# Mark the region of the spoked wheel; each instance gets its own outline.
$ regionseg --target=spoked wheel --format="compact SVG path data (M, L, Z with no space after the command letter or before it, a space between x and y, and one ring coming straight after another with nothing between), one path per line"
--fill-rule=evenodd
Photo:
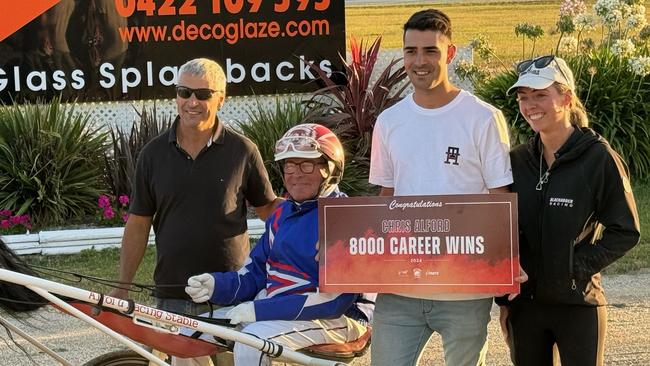
M84 364L84 366L146 366L149 364L149 360L131 350L120 350L118 351L114 351L97 357Z

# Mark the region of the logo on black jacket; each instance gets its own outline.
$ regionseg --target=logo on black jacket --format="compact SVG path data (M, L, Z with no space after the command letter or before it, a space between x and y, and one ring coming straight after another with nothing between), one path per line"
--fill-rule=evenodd
M573 207L574 205L574 200L570 198L551 197L549 200L549 206L564 207Z
M458 157L460 156L459 149L460 148L456 147L449 146L447 152L445 153L446 155L446 160L443 162L446 164L459 165L458 162Z

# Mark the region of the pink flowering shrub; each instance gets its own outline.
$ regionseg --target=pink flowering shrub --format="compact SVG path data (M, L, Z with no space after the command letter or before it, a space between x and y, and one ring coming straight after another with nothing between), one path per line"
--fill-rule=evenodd
M21 234L27 232L32 229L32 225L30 221L30 217L29 214L17 215L13 215L13 212L10 210L0 210L0 234L4 235L11 234Z
M125 224L128 218L128 213L129 197L126 195L121 195L115 200L109 196L105 195L100 195L98 199L98 206L99 210L98 219L100 225L109 226L121 226Z

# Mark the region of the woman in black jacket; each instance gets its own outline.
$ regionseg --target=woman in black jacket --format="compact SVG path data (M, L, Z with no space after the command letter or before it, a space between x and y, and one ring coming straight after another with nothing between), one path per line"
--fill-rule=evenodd
M517 66L519 79L507 92L516 91L520 112L536 134L526 143L512 149L511 157L514 180L512 190L518 193L521 265L530 278L521 288L521 294L512 301L500 297L502 323L515 365L553 365L553 345L557 344L563 366L603 365L606 319L605 300L599 272L630 250L639 241L639 222L626 165L605 139L589 128L585 108L576 96L573 74L563 59L551 55L524 61Z

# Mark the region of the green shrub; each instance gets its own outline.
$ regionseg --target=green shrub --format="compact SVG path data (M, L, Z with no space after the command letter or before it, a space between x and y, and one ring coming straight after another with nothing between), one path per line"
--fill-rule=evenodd
M106 182L114 197L125 195L130 197L133 181L135 174L135 168L138 155L144 146L155 137L170 128L173 122L173 115L170 114L162 116L158 115L155 102L152 107L148 108L143 105L141 109L136 111L140 121L136 121L128 133L118 127L111 128L110 133L111 149L104 155L105 175Z
M311 122L315 112L309 108L308 104L297 97L289 97L283 101L276 96L274 108L269 109L257 100L255 105L247 110L248 121L237 121L237 129L256 144L269 174L269 177L275 192L279 194L284 193L284 186L282 178L282 173L278 164L275 163L274 156L275 143L291 128L302 123Z
M634 177L640 179L650 178L650 54L648 46L650 26L644 26L645 8L636 0L598 0L594 6L595 15L589 14L582 0L565 0L560 7L560 19L555 33L558 37L555 53L566 60L574 72L578 97L582 100L588 113L591 127L606 138L627 162ZM460 73L475 82L475 92L481 98L501 109L511 126L513 144L522 143L532 132L527 123L519 114L515 96L505 96L506 91L516 80L515 70L503 69L492 70L492 77L484 78L471 75L478 72L476 68L470 69L465 66ZM604 33L595 35L603 40L598 44L587 35L595 28L595 22L599 17ZM520 27L519 33L531 39L527 32L535 27L529 26L525 29ZM528 59L528 54L521 57Z
M59 99L55 99L47 104L40 102L34 104L19 106L3 106L0 110L0 208L13 211L17 214L29 213L34 225L39 227L62 224L73 218L83 217L94 212L96 199L101 192L102 158L106 149L106 134L93 127L88 114L77 113L73 108L61 104Z
M586 55L567 59L573 70L577 70L576 83L579 89L578 93L588 112L591 127L606 138L615 150L623 156L628 164L633 175L637 178L645 178L650 177L650 78L637 75L631 71L628 66L629 58L622 58L612 53L611 48L601 47Z

